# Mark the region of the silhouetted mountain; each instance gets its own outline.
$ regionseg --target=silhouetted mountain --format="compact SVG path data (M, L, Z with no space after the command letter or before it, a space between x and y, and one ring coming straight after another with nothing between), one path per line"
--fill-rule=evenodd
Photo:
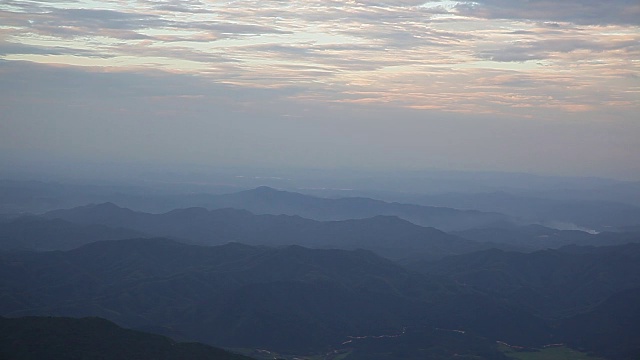
M64 184L0 180L0 213L42 212L54 209L67 208L89 203L114 202L136 210L157 213L177 208L202 207L213 209L229 207L243 209L259 214L281 214L296 215L318 220L339 220L386 215L397 216L423 226L431 226L448 231L490 226L499 222L537 223L564 230L594 229L600 231L621 231L624 227L640 225L639 188L638 183L576 179L565 183L555 183L548 191L532 192L526 186L513 188L507 186L475 187L481 179L467 179L469 189L459 189L455 192L434 191L427 186L423 191L413 192L406 186L394 187L404 192L377 191L369 186L372 179L360 185L371 190L347 191L312 191L301 185L299 191L340 198L324 198L263 188L222 195L215 194L255 186L255 182L245 182L232 177L236 186L197 185L193 183L148 183L144 186L100 186L92 184ZM514 182L528 183L525 176ZM430 179L425 178L421 180L425 185ZM377 183L383 188L389 184ZM582 180L587 182L577 186Z
M87 225L74 224L60 219L49 219L33 216L23 216L13 219L0 221L0 250L36 250L40 251L53 250L67 250L95 241L133 238L142 236L142 233L132 230L120 228L112 228L102 225L91 224Z
M442 275L461 283L500 297L544 317L561 317L589 310L616 292L640 286L640 244L629 244L620 246L602 247L587 247L571 246L555 250L549 250L527 253L508 252L495 249L481 252L448 257L437 262L413 264L412 267L425 273Z
M351 336L397 332L407 326L426 326L462 330L492 339L521 344L541 344L549 338L548 330L542 321L524 312L443 279L413 274L393 263L367 251L311 250L297 246L271 248L232 244L214 247L193 246L162 239L139 239L93 243L67 252L33 253L5 253L0 260L0 310L4 316L39 315L74 316L101 316L131 328L165 326L190 339L221 346L259 348L305 352L339 345Z
M278 190L264 186L254 189L231 194L209 196L198 205L209 209L230 208L245 209L257 214L276 214L296 215L306 218L324 221L368 218L380 215L396 216L421 226L434 227L445 231L471 228L509 221L509 217L501 214L476 211L465 211L449 208L424 206L386 202L367 198L358 197L331 199Z
M474 241L485 242L492 241L498 243L510 244L528 250L535 250L551 248L558 248L570 244L580 244L588 240L591 234L582 231L572 230L563 231L546 227L539 225L528 225L524 226L494 227L488 228L470 229L450 233Z
M451 234L467 239L479 242L492 242L502 244L507 244L527 250L538 250L552 248L558 248L573 244L579 245L602 246L620 245L632 242L640 242L640 232L636 233L619 233L607 232L595 234L577 230L559 230L546 227L539 225L529 225L527 226L515 226L496 228L471 229L457 232L452 232Z
M109 226L121 226L125 228L134 228L138 222L144 221L144 219L153 217L153 215L140 212L136 212L129 209L123 208L108 202L109 203L95 204L78 207L67 210L56 210L46 213L44 217L51 218L60 218L74 223L87 224L103 224Z
M542 194L538 196L513 194L505 192L499 192L472 194L461 193L417 196L413 197L411 201L420 204L434 206L441 206L459 209L472 209L480 211L503 213L521 219L526 223L541 223L551 227L567 230L592 229L600 231L610 231L619 229L627 226L640 225L640 207L621 202L594 200L572 199L563 198L564 191L551 194Z
M256 214L295 215L322 221L366 218L381 215L397 216L422 226L430 226L445 230L461 230L510 220L506 215L473 211L463 211L454 209L384 202L367 198L352 198L330 199L277 190L265 187L229 194L219 195L203 193L195 194L169 194L137 187L113 186L67 185L50 183L0 181L0 212L19 212L26 211L39 212L55 209L77 206L84 203L117 201L128 205L133 208L160 212L175 208L194 207L204 207L210 209L232 208L248 210Z
M97 184L96 181L77 180L72 183L66 183L38 181L21 181L0 179L0 213L41 213L57 209L74 207L90 203L114 202L127 204L129 207L154 212L166 211L173 208L194 206L194 200L214 194L225 193L253 187L249 185L240 186L210 185L202 185L177 181L173 183L162 181L153 182L148 180L156 178L159 174L145 174L145 180L142 186L132 185L128 182L119 184L109 180ZM194 197L194 193L199 194Z
M201 208L192 208L175 210L162 214L151 214L136 212L107 203L51 212L44 215L48 218L58 218L81 224L100 224L113 227L129 228L140 232L157 236L168 236L202 244L217 245L232 242L265 245L299 245L316 248L367 249L389 258L398 259L416 257L434 259L448 255L465 253L494 247L494 244L482 244L450 235L436 229L422 227L396 217L381 216L365 219L323 222L285 215L255 215L245 210L226 209L208 210Z
M7 360L57 360L61 359L106 360L147 360L151 359L164 360L250 360L250 358L198 343L179 343L165 337L121 328L109 321L99 318L84 318L80 319L47 317L0 318L0 358Z
M560 324L561 339L574 347L594 352L609 359L622 360L635 360L640 358L640 287L615 294L596 307L593 311L567 319Z

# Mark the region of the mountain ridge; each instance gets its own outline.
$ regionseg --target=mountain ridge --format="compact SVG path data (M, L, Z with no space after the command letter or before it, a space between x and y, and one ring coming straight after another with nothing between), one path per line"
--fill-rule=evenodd
M0 355L3 359L42 360L75 359L118 360L122 359L137 360L153 359L164 360L180 360L184 359L201 360L251 360L251 358L202 344L176 342L163 336L122 328L107 320L95 317L85 318L35 317L11 318L0 317Z
M202 208L176 209L162 214L152 214L133 211L113 205L95 205L64 210L58 210L47 213L44 217L50 219L59 218L68 221L86 225L91 224L101 224L107 226L128 228L153 236L167 236L200 244L217 245L229 242L239 242L257 245L291 245L295 244L310 247L351 249L362 248L372 250L381 255L395 259L416 257L435 258L489 248L496 244L484 244L450 235L434 228L418 226L397 216L377 215L371 218L336 221L318 221L304 218L297 215L256 215L244 210L226 208L209 210Z
M544 343L550 334L545 322L518 309L442 278L411 273L393 262L363 250L323 250L292 246L274 248L232 244L214 247L189 245L166 239L135 239L97 242L66 252L0 254L0 309L3 316L44 315L69 316L102 316L123 326L136 328L169 325L190 339L224 347L245 347L295 351L318 350L341 344L349 335L373 334L420 324L445 328L462 328L482 336L525 344Z

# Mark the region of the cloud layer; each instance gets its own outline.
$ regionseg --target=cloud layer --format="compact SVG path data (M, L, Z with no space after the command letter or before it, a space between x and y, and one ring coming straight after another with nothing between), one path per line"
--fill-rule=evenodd
M5 1L0 4L0 56L5 60L0 68L7 75L0 88L5 97L3 122L21 121L19 117L8 119L8 112L27 117L26 111L14 107L36 101L60 109L60 102L79 107L97 106L106 112L135 108L129 119L147 119L152 114L173 112L165 104L177 105L196 119L217 106L238 119L268 109L271 119L308 119L310 111L366 114L365 108L387 109L391 119L407 113L425 114L424 119L458 117L484 123L496 119L513 119L519 124L576 123L601 129L599 124L625 128L640 110L640 4L636 1L533 0L524 2L502 0L454 1L378 0L293 0L179 1L175 0L101 1ZM63 98L66 92L44 92L45 84L70 86L65 76L78 80L83 102ZM111 82L111 91L93 89L108 84L79 81L88 78ZM149 115L131 103L132 97L148 106ZM28 72L36 65L45 80L31 76ZM640 150L637 142L623 141L630 150ZM30 90L22 94L16 88Z

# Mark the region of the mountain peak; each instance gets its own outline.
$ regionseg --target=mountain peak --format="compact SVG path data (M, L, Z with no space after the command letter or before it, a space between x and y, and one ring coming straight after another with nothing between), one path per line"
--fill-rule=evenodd
M130 214L135 212L129 208L121 207L111 202L104 202L106 203L95 204L86 206L86 209L90 210L91 213L98 214L109 214L113 215L120 214ZM82 208L75 208L81 211Z
M251 191L259 193L266 193L285 192L265 185L262 186L257 187L254 189L249 191Z
M175 209L164 214L167 215L171 215L192 216L197 216L210 213L208 212L210 211L203 207L191 207L187 208Z
M255 188L235 193L236 196L239 195L244 198L257 199L281 200L286 201L307 201L310 199L315 199L315 197L310 195L303 194L287 190L273 188L268 186L260 186Z
M87 207L94 209L100 209L104 210L113 209L125 209L111 202L106 202L104 203L88 205Z

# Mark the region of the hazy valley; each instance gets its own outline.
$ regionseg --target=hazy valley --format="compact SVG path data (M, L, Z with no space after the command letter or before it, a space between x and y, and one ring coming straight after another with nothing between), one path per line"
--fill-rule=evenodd
M156 212L129 209L110 202L30 213L5 212L0 223L0 303L6 334L16 334L18 327L52 332L40 346L52 346L64 336L54 330L64 321L46 317L101 317L126 328L164 335L152 341L196 341L258 358L285 357L336 359L447 359L455 357L507 359L519 348L546 352L570 348L607 359L632 359L640 353L637 294L640 287L640 233L631 231L638 225L635 218L620 217L617 225L604 232L553 229L520 214L484 212L486 199L478 200L478 210L470 203L462 209L384 201L362 197L324 197L263 187L222 194L133 194L89 191L81 195L88 200L130 199L141 207L168 201L192 206ZM5 183L3 203L35 208L59 195L60 186L27 183L19 197L10 193L19 183ZM90 322L74 323L67 319L68 325L91 327L98 337L86 339L87 344L100 344L100 331L107 323ZM205 355L216 349L202 347L179 350L195 353L186 358L221 358L233 355ZM633 205L618 204L603 211L638 211ZM21 350L6 342L1 351L16 352L35 347L26 342ZM567 222L562 211L546 213L553 221ZM575 211L575 219L594 215L594 206L586 206L584 216ZM542 203L554 205L550 200L533 201L530 211L538 211ZM122 332L124 337L143 337L142 333ZM139 344L141 354L152 351ZM469 203L480 195L469 194Z

